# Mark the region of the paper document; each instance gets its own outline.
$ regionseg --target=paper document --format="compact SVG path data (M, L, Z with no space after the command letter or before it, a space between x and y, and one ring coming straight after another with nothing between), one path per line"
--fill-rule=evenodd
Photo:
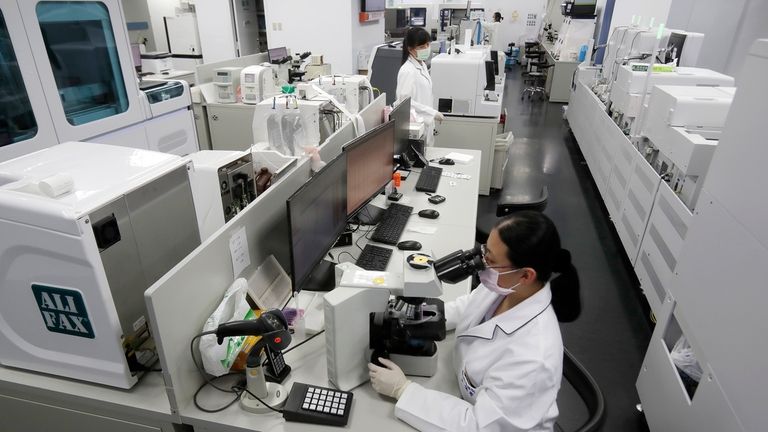
M229 244L232 261L234 278L236 278L241 274L244 269L250 265L250 259L245 227L242 227L234 233L230 239Z
M444 158L454 160L454 162L462 164L466 164L470 162L473 158L473 156L471 155L461 153L457 152L452 152L444 156Z

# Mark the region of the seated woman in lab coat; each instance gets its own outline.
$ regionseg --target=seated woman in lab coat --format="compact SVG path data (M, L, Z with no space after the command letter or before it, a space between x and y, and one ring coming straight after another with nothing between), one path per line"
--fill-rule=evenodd
M434 142L434 125L436 120L441 122L444 118L443 114L434 109L433 103L432 80L426 62L430 56L431 50L430 46L431 38L429 34L423 27L412 27L407 30L403 42L402 64L397 76L396 99L400 101L411 96L411 108L421 118L417 119L424 123L426 131L426 146L432 146Z
M386 359L379 359L384 368L369 363L369 372L373 388L380 393L397 399L395 416L421 431L552 431L558 415L556 400L562 377L563 348L558 319L573 320L580 309L578 294L578 278L567 251L561 249L558 232L550 219L539 212L523 211L499 221L492 231L483 250L486 269L480 273L481 285L470 294L445 305L448 328L455 328L454 366L461 398L429 389L407 379L396 364ZM553 274L558 282L550 284Z

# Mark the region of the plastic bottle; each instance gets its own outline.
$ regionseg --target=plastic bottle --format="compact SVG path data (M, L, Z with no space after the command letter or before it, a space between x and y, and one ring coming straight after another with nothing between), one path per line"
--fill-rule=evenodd
M583 62L586 58L587 49L588 49L587 45L585 44L581 46L579 51L578 60L579 62Z

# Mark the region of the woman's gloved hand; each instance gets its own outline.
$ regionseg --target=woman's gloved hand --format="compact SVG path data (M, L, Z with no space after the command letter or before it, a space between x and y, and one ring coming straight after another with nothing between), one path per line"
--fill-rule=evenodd
M435 115L435 121L442 123L445 118L444 116L441 112L437 112Z
M398 399L402 394L411 381L407 380L401 369L393 361L379 357L378 361L387 367L381 367L371 363L368 364L369 374L372 386L378 393Z

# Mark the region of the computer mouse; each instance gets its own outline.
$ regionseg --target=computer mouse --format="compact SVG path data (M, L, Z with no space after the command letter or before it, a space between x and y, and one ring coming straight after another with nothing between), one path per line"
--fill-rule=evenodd
M421 217L431 219L437 219L439 216L439 212L435 210L431 209L426 209L418 212L418 215Z
M443 165L454 165L455 163L456 162L452 159L448 158L443 158L438 161L438 164Z
M418 241L410 240L406 240L398 243L397 246L399 250L416 251L421 250L422 246Z

